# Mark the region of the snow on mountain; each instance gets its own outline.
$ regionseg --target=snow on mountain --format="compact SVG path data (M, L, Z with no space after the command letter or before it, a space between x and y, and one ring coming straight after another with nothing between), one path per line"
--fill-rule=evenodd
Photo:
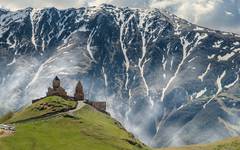
M86 8L59 10L55 8L36 9L30 8L13 12L1 10L0 15L0 88L2 107L10 110L19 108L24 105L29 103L32 99L44 96L49 82L56 74L61 77L69 93L73 92L72 88L79 79L83 81L86 97L95 100L106 100L108 104L108 111L123 124L129 130L146 143L155 147L174 145L180 145L209 142L234 135L230 133L240 133L240 128L228 129L236 125L239 119L239 114L229 115L232 109L239 111L239 95L235 96L239 88L240 54L240 36L235 34L212 30L192 24L167 12L156 9L140 9L120 8L107 4L96 7L90 7ZM220 95L230 90L235 92L223 97ZM212 137L208 139L204 138L210 132ZM236 97L232 100L228 95Z

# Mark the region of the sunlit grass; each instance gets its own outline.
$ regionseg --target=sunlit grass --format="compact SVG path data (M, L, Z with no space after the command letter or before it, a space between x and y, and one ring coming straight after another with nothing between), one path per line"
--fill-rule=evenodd
M66 111L75 107L77 103L74 101L69 101L57 96L52 96L43 99L33 104L29 107L25 108L25 109L15 113L11 118L5 121L7 123L11 123L28 119L41 116L50 113L57 112Z
M76 112L72 116L66 113L62 113L51 117L33 120L30 120L26 122L16 123L16 133L8 137L0 138L0 150L149 150L149 148L133 137L133 135L123 129L121 125L116 121L106 114L99 112L90 106L87 105L82 108ZM52 109L43 110L43 112L39 111L31 112L33 108L39 107L41 103L39 103L32 106L15 115L10 121L14 121L24 119L41 115L46 113L52 111ZM45 99L44 102L52 103L58 97L53 97L50 99ZM67 105L73 107L74 104L65 101L63 106Z

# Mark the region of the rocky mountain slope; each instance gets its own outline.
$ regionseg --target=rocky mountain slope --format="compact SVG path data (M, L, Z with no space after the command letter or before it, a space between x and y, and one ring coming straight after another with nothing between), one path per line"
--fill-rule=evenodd
M30 102L30 100L44 95L48 86L42 83L48 83L56 74L67 81L64 86L71 93L77 80L82 79L87 99L106 100L108 104L108 111L123 124L129 130L146 143L155 147L203 143L220 139L231 136L239 135L240 131L239 124L239 101L240 35L213 30L194 25L167 12L156 9L142 9L120 8L110 5L102 5L98 7L60 10L53 8L47 8L39 10L30 8L13 12L6 10L0 10L0 84L0 101L4 102L0 109L6 111L13 108L18 108Z
M56 96L45 98L38 102L33 104L26 108L21 110L18 112L13 114L12 118L5 120L4 123L8 123L15 122L16 128L16 132L6 137L0 137L0 149L9 150L16 150L14 149L23 150L46 150L51 149L64 150L68 149L75 150L85 149L92 150L134 150L150 150L150 149L125 130L119 123L106 114L100 112L88 105L86 105L82 108L70 114L66 111L62 110L60 114L58 109L72 109L72 104L77 103L74 101L69 101ZM51 112L53 115L44 116L47 112Z

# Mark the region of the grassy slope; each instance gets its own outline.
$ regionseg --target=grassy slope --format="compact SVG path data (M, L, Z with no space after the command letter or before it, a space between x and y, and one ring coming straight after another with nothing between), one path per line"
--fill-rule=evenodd
M177 148L172 148L158 149L161 150L240 150L240 137L235 137L237 138L232 138L217 142L209 144L203 145L196 145L183 147Z
M147 150L148 148L142 144L137 140L130 134L123 129L122 129L120 125L109 116L105 114L99 112L87 105L75 113L73 117L66 114L61 114L50 117L43 119L33 120L28 122L20 123L16 124L16 128L17 132L12 136L0 138L0 150L66 150L130 150ZM23 116L25 116L24 110L23 112L19 112L18 117L25 118L19 115L19 114L23 113ZM16 120L20 119L15 116Z
M115 121L111 117L96 110L89 106L86 106L78 111L72 116L63 113L49 117L16 124L17 131L14 136L0 138L0 150L51 150L67 150L65 149L74 150L145 150L149 149L127 132ZM59 97L48 97L34 104L20 112L15 113L12 118L4 123L19 121L43 115L47 113L75 107L77 102L67 101ZM240 138L232 138L227 140L205 145L196 145L177 148L173 148L159 149L162 150L240 150ZM49 107L42 109L43 104L45 104L48 103ZM13 115L8 114L6 118L10 117Z
M76 105L77 103L74 101L68 101L60 97L55 96L51 96L43 99L42 100L35 103L21 111L14 114L12 118L6 122L9 123L24 120L32 118L37 117L50 113L54 112L63 111L69 109L73 109Z

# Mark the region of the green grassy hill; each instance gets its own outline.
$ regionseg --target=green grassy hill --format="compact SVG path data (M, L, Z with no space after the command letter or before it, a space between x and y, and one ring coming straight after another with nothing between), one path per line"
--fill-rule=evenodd
M66 100L60 97L55 96L51 96L43 99L20 111L15 113L10 119L5 122L8 123L14 123L20 121L37 118L45 115L52 114L69 110L69 109L73 109L76 107L77 103L78 102Z
M192 145L183 147L175 148L171 148L157 149L160 150L240 150L240 137L234 137L236 138L232 138L226 139L222 141L217 142L209 144L201 145Z
M136 139L131 134L124 130L119 123L106 114L99 112L90 106L87 105L77 111L72 116L65 112L56 114L55 114L41 118L41 116L49 113L50 112L57 112L60 110L64 110L73 108L76 106L76 102L72 102L64 100L58 97L48 97L15 114L11 117L5 117L4 123L16 122L16 133L11 136L0 138L0 150L148 150L149 148Z
M0 119L0 123L13 123L16 127L16 132L7 137L0 137L0 150L151 150L149 148L136 139L135 139L133 135L129 133L116 121L106 114L102 113L87 105L72 114L66 111L76 108L77 102L65 100L59 97L54 96L52 97L48 97L16 113L9 113ZM176 148L154 149L157 150L240 150L240 138L233 138L214 143L205 145L196 145Z

